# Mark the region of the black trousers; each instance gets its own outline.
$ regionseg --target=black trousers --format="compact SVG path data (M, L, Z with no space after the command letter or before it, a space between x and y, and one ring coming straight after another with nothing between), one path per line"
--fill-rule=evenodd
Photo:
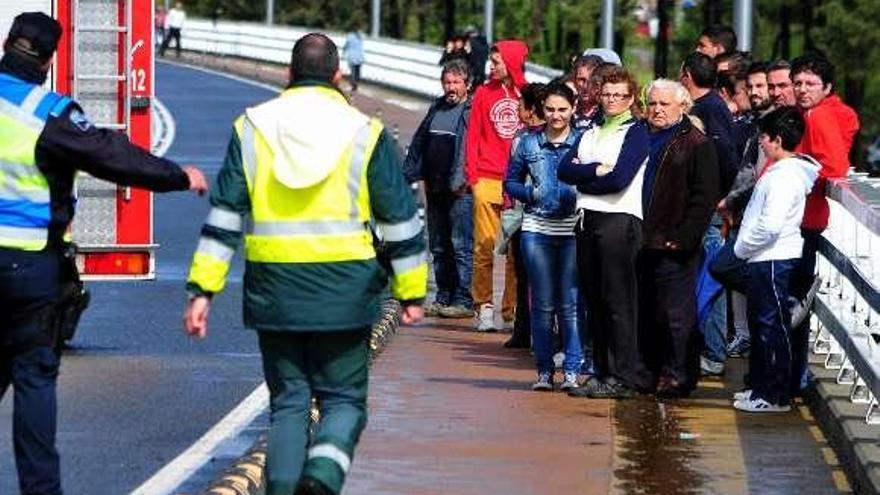
M612 377L632 388L641 390L650 389L653 383L640 351L638 325L638 302L637 259L642 240L641 220L629 214L598 212L583 209L583 217L577 229L577 252L581 286L585 295L587 304L587 320L593 344L593 355L597 376L603 379Z
M673 253L645 250L639 260L642 339L647 365L654 375L660 377L664 376L676 380L681 386L691 390L696 387L699 376L699 355L702 344L701 334L697 330L696 280L700 262L700 252Z
M508 246L512 251L514 258L515 273L517 280L517 295L516 310L512 338L518 343L529 344L531 340L531 329L529 301L529 289L526 268L521 248L520 241L522 231L518 230L509 239Z
M163 58L167 49L170 44L171 39L175 39L175 51L178 58L180 57L181 49L181 28L168 28L163 39L160 49L160 56Z

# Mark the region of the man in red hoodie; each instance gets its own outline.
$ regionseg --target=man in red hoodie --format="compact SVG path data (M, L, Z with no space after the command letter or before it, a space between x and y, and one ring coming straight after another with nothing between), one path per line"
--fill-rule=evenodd
M792 393L797 396L805 384L805 376L809 319L803 318L818 285L815 275L816 255L821 234L828 225L830 210L825 194L826 180L847 177L850 167L849 154L860 125L856 112L833 93L835 67L823 56L811 53L797 58L791 64L791 74L797 106L803 110L806 125L805 134L795 151L812 156L822 165L812 192L807 197L801 229L804 240L802 261L791 276L791 294L801 301L792 313L792 332L791 341L793 349L792 374Z
M478 88L474 95L466 139L466 173L468 184L472 188L474 201L474 240L472 294L478 314L477 331L491 331L495 329L493 299L493 262L495 241L500 229L500 216L502 204L502 181L505 176L510 152L511 142L520 125L518 110L519 89L525 85L524 65L528 52L528 47L524 42L516 40L498 41L490 50L490 80ZM502 313L505 326L512 326L515 313L516 287L515 272L512 257L507 258Z

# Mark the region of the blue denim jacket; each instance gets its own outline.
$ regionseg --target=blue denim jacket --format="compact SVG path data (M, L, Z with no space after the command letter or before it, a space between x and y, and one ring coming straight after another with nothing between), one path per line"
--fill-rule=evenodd
M506 193L524 204L527 213L549 218L563 218L574 214L576 202L576 190L573 186L560 182L557 177L557 167L561 158L576 145L580 132L572 127L570 134L562 144L554 145L548 142L543 130L530 131L522 136L509 162L504 187Z

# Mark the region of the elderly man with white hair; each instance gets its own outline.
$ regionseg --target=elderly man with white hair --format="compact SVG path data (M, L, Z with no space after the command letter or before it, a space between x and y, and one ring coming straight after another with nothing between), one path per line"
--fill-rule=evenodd
M719 165L713 144L688 116L692 101L687 89L678 82L659 78L649 85L647 93L647 120L650 126L649 157L644 176L643 193L643 250L640 259L640 282L643 338L647 340L642 349L652 350L654 355L646 356L647 363L657 378L657 395L673 397L687 396L695 387L699 372L699 355L702 338L697 330L697 311L695 287L701 252L701 241L719 196Z

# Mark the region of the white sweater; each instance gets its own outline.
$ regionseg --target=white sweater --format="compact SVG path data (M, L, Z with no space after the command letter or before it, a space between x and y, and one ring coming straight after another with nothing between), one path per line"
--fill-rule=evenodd
M578 191L577 198L577 208L599 212L614 213L627 213L641 219L643 218L641 195L642 191L645 167L648 160L647 156L630 184L620 192L600 195L585 194ZM633 123L628 123L621 126L599 140L600 128L596 126L586 131L580 141L577 156L581 163L596 162L615 165L628 132Z
M815 160L806 155L797 155L772 164L759 178L746 208L734 248L734 253L738 258L753 262L801 258L802 254L803 241L800 229L804 211L806 196L811 190L821 167Z

